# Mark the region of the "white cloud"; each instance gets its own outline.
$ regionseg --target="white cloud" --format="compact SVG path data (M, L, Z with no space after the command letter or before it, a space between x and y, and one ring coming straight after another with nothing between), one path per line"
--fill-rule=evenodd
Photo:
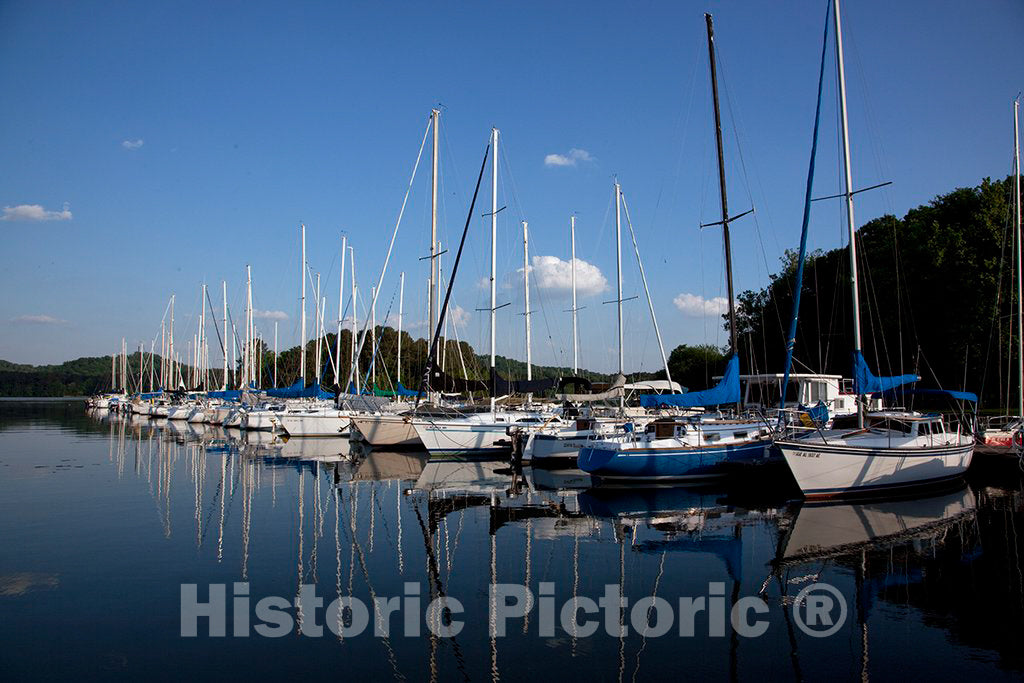
M530 269L532 283L538 288L558 295L572 293L572 260L563 260L556 256L538 256L533 257ZM578 296L590 296L608 290L608 281L598 267L578 258L574 260L576 265L576 288ZM523 269L519 269L520 275Z
M277 310L265 310L253 309L253 317L257 319L263 319L280 321L287 320L289 316L285 312Z
M140 148L144 145L144 140L140 138L134 140L130 139L122 140L121 146L126 149L132 151L136 150Z
M21 323L39 325L59 325L66 324L67 321L43 314L27 314L11 318L12 323Z
M703 296L687 293L681 293L674 298L673 302L677 309L685 315L695 317L706 317L719 316L725 313L728 308L728 300L724 297L714 297L706 300Z
M72 214L69 209L69 205L65 203L61 211L53 211L44 209L41 205L33 204L24 204L13 206L5 206L3 209L3 215L0 220L7 221L39 221L72 220Z
M453 305L449 311L449 318L452 324L459 327L464 327L470 318L470 312L458 305Z
M576 148L571 148L567 154L561 154L553 153L545 156L544 163L547 166L575 166L580 162L592 162L596 160L587 150Z

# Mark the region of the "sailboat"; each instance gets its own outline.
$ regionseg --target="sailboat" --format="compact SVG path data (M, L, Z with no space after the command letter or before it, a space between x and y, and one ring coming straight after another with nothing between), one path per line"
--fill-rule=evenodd
M851 429L812 430L800 436L785 435L776 442L805 497L815 499L881 492L955 478L964 474L971 462L975 444L974 436L959 426L946 425L942 417L901 410L879 411L866 415L862 406L857 413L858 427ZM854 390L857 395L881 394L917 380L917 376L877 377L872 373L862 353L860 323L853 196L839 0L832 0L845 171L845 193L853 309L853 356ZM813 151L805 207L801 257L805 249L814 155ZM977 403L977 397L969 392L943 392L951 399ZM818 117L820 117L821 87L826 52L823 48L818 94ZM787 374L791 358L795 334L792 326L787 351ZM794 322L799 300L794 303Z
M441 456L496 455L509 452L513 446L508 429L514 425L521 428L538 427L550 420L558 420L555 414L546 414L538 409L514 410L501 408L496 405L496 395L521 391L525 393L546 388L551 382L510 382L499 377L495 368L496 334L496 232L498 181L498 128L491 130L491 148L493 155L491 162L491 201L490 350L490 383L484 386L491 391L490 410L453 418L413 415L405 417L414 429L426 450L432 454ZM438 374L432 370L431 376Z
M724 419L719 415L698 414L681 418L658 419L648 423L642 434L627 426L624 435L592 441L580 450L578 461L580 469L602 479L658 482L699 480L727 475L737 467L767 462L769 456L770 428L764 421L756 419ZM641 405L647 408L691 409L697 407L729 404L738 405L740 400L739 363L729 230L729 223L742 215L730 216L728 210L721 119L719 103L712 16L705 13L717 148L722 221L724 247L729 311L731 356L719 385L707 390L680 394L646 394L641 396Z

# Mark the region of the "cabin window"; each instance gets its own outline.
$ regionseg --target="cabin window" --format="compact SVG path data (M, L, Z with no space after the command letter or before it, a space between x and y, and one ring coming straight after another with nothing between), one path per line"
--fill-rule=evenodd
M705 433L704 438L706 442L714 442L719 441L721 436L720 433L715 432Z
M738 431L733 433L733 436L737 439L746 439L748 436L748 432L744 431Z
M919 435L931 435L931 427L929 423L919 423Z
M827 385L823 382L808 382L808 404L815 404L819 401L827 400Z
M880 420L870 425L873 427L879 427L888 429L906 434L911 434L913 430L910 424L897 420L885 419L887 420Z
M944 433L944 424L940 421L932 423L932 434L940 434Z

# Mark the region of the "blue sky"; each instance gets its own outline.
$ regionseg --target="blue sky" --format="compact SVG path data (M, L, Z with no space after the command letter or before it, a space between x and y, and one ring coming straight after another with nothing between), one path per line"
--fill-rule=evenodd
M715 312L725 292L719 231L697 225L719 219L703 11L714 13L722 87L730 204L735 214L754 205L757 213L732 227L737 291L764 286L784 249L797 246L825 2L458 3L58 2L0 3L0 86L6 95L0 125L3 268L0 274L0 358L33 364L110 353L125 336L131 349L158 336L167 300L175 292L178 346L195 331L200 284L226 282L234 317L242 318L245 264L252 264L256 308L278 313L282 349L298 342L299 223L307 224L310 268L322 274L329 318L336 321L340 232L354 244L361 292L368 293L381 265L431 107L442 105L441 238L446 246L458 239L491 125L502 131L499 303L513 302L499 313L498 353L523 358L521 219L529 221L531 254L568 260L568 216L577 213L577 257L602 275L610 289L580 297L582 365L607 370L616 364L614 307L600 303L615 296L613 177L623 184L666 344L728 341ZM939 193L1011 172L1011 100L1022 87L1017 48L1024 25L1024 5L1014 0L858 3L843 7L855 185L892 181L892 187L858 196L857 223L889 211L900 214ZM422 336L429 218L429 162L424 155L377 309L382 322L403 269L407 274L406 321ZM486 291L478 282L487 275L489 186L484 185L453 298L465 313L459 335L482 351L487 348ZM557 285L561 265L547 257L534 270L534 359L543 363L572 363L567 296ZM642 297L626 304L627 369L656 369L661 362L624 226L624 295ZM834 85L826 93L817 194L840 191ZM812 249L841 245L841 205L830 201L814 213ZM258 325L272 337L270 317Z

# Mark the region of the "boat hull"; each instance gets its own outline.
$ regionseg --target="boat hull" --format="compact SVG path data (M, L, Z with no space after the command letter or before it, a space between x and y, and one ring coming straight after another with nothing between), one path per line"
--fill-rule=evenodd
M875 448L825 444L818 442L778 441L778 445L797 483L806 498L814 500L883 493L954 479L963 475L971 463L974 447L974 443L901 449L895 448Z
M276 416L278 427L292 437L319 436L329 437L347 435L350 426L351 418L346 411L330 411L328 412L311 413L291 412L280 413Z
M423 445L432 456L481 456L506 454L511 452L512 442L506 431L509 425L505 423L495 424L456 420L447 421L413 421L412 423Z
M739 467L767 461L770 442L764 439L751 442L713 446L674 448L607 448L585 447L580 450L578 461L580 469L602 479L617 480L670 481L697 481L723 477L735 472Z
M396 415L364 415L351 418L353 436L357 436L374 447L403 448L421 448L423 445L415 428L410 421Z

